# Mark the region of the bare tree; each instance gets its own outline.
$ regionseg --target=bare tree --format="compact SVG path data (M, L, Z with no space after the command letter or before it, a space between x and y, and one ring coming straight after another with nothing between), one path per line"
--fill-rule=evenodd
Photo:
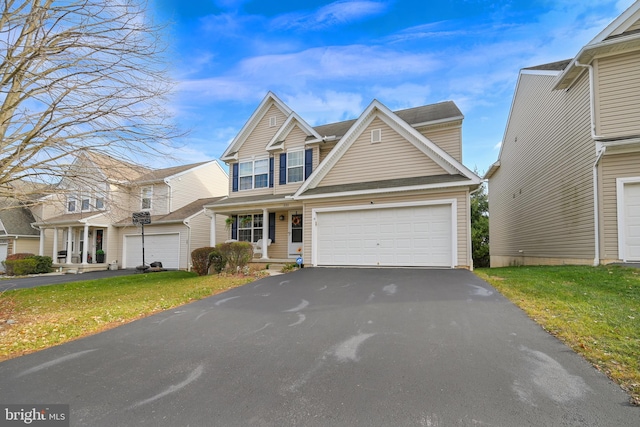
M142 154L163 151L177 133L165 108L172 85L164 60L161 27L149 21L145 0L4 0L0 22L0 185L0 197L13 197L28 203L34 194L48 191L46 186L17 184L27 182L34 184L55 184L68 172L74 155L89 150L139 163Z

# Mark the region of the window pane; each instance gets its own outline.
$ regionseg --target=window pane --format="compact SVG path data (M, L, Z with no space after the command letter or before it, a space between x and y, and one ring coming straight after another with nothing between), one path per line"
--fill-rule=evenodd
M288 173L288 178L287 180L289 183L294 182L299 182L303 180L303 167L297 167L293 168L289 168Z
M253 173L253 162L245 162L239 164L239 175L242 176L252 175Z
M68 203L68 211L70 212L74 212L75 210L75 200L69 200Z
M259 215L254 215L253 224L254 227L262 227L263 225L263 215L261 214L257 214Z
M245 177L240 177L239 184L239 189L241 190L245 190L252 189L252 176L249 176Z
M256 175L255 178L255 188L264 188L268 187L268 174L264 174L262 175Z
M251 242L251 229L243 229L238 231L238 240L241 241L246 241Z
M294 151L296 152L291 152L287 154L287 159L288 167L302 166L303 164L303 151Z
M254 243L261 239L262 239L262 234L263 230L261 228L258 228L254 229L254 236L253 241Z
M143 199L142 202L142 209L150 209L151 205L151 200L149 199Z
M269 161L268 159L264 159L262 160L256 160L254 166L254 174L258 175L259 174L266 174L268 173L269 165Z
M96 208L99 209L103 209L104 207L104 200L101 198L97 198L96 201Z
M84 210L82 211L89 210L90 206L90 200L88 199L83 199L82 202L81 209Z

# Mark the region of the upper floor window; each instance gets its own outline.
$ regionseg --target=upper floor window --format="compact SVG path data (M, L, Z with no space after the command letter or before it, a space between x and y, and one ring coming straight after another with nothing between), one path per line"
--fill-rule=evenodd
M104 199L100 197L96 197L95 202L95 207L97 210L101 210L104 209Z
M269 159L262 159L258 160L239 163L239 190L249 190L255 188L265 188L269 186Z
M144 210L150 210L152 205L152 200L153 188L154 187L151 186L147 187L143 187L141 190L141 209Z
M76 210L76 198L73 196L72 196L67 199L67 211L70 212L75 212Z
M300 150L300 151L289 152L287 155L287 183L300 182L304 180L304 151Z
M90 209L90 199L89 197L83 196L81 199L81 211L89 211Z

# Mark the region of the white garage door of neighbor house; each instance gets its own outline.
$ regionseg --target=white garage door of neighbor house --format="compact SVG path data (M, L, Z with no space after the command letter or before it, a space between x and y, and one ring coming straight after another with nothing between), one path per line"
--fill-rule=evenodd
M453 261L452 226L452 205L430 205L426 206L400 207L376 209L323 212L317 212L317 265L403 266L419 266L452 267Z
M625 238L624 236L625 248L625 259L629 261L640 261L640 183L624 184L624 201L625 205L624 210Z
M4 272L5 270L4 265L3 267L2 261L5 261L7 257L8 251L8 244L4 243L0 245L0 272Z
M162 262L163 268L174 269L179 269L179 255L180 241L178 233L166 234L145 234L145 240L144 244L145 254L145 261L147 265L153 262L158 261ZM142 264L142 239L140 235L125 236L125 268L134 268Z

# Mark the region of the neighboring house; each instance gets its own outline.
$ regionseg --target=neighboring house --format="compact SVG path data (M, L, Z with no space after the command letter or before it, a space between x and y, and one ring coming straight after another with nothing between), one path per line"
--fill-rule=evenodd
M358 119L312 127L270 91L221 157L230 167L229 197L205 206L212 213L226 215L229 219L227 239L256 242L262 259L289 260L302 256L305 264L315 266L426 266L471 268L469 195L482 181L462 164L461 128L463 115L452 101L393 112L374 99ZM271 240L270 245L260 243Z
M8 255L19 253L30 253L37 254L39 246L39 232L30 226L35 220L31 212L17 201L10 199L2 199L0 202L0 272L4 272L4 267L1 261L5 261Z
M48 196L33 211L38 219L34 225L40 229L40 253L54 257L54 265L86 271L114 264L121 268L134 268L142 263L142 228L132 225L133 212L148 212L152 222L145 227L145 263L160 261L166 269L186 269L190 268L190 249L209 244L211 219L206 216L202 205L228 193L228 175L216 161L212 161L155 170L141 167L104 155L93 153L83 153L77 157L68 174L59 185L60 193ZM224 228L224 216L217 219Z
M524 264L594 264L624 261L640 261L640 2L636 2L579 51L574 59L522 69L520 73L498 161L486 173L489 183L491 267Z

